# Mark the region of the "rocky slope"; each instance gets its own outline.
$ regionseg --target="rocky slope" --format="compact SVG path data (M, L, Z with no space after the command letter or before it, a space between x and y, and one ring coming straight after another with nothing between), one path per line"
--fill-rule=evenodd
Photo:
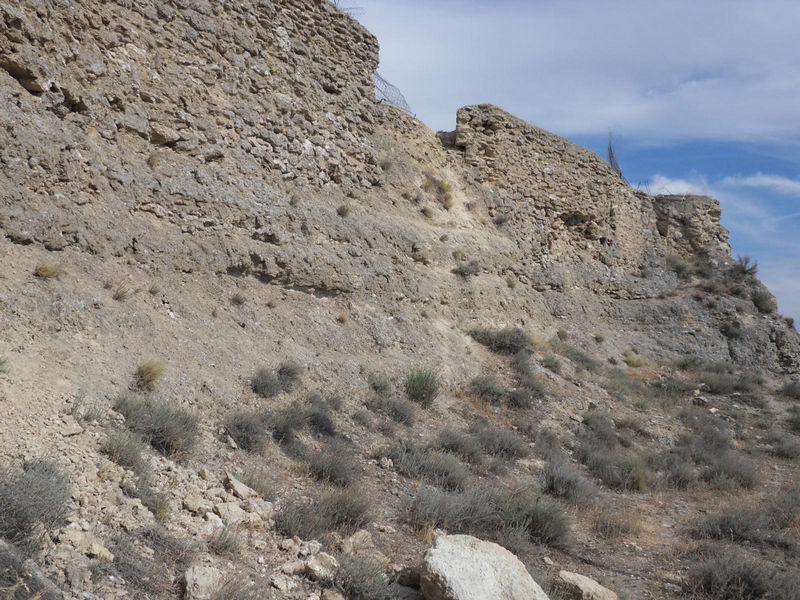
M298 467L297 457L271 442L259 454L244 452L220 428L230 411L282 407L316 390L343 399L337 423L366 472L364 492L375 497L373 537L382 554L409 565L420 558L425 537L404 519L401 500L418 484L397 478L380 450L391 439L428 439L448 424L467 429L477 415L524 437L531 446L543 426L575 439L581 411L598 406L619 418L643 412L607 384L621 373L639 385L674 376L675 362L694 356L698 365L729 361L728 370L761 372L760 392L781 420L789 408L772 396L800 367L800 339L746 263L734 262L716 200L700 197L653 197L633 190L597 155L488 105L461 108L454 132L436 134L405 113L375 102L371 76L379 61L377 40L349 16L324 0L134 2L0 2L0 331L1 464L12 471L26 460L49 457L69 471L73 501L67 521L45 543L45 570L67 594L121 596L131 587L100 576L97 562L116 564L96 548L153 521L153 510L125 491L132 472L102 457L103 440L125 421L116 399L135 384L136 366L153 359L166 367L155 395L192 410L200 419L197 448L187 463L149 454L155 485L169 497L169 533L204 540L216 533L222 504L232 503L249 526L249 546L238 560L220 559L208 551L198 561L218 574L272 578L275 595L311 593L320 586L278 569L297 549L272 529L272 508L225 487L225 473L269 463L276 507L318 495L323 488ZM520 372L468 335L475 328L519 328L533 339L531 365L546 389L533 407L517 410L476 401L469 381L490 371L507 387L521 386ZM385 432L359 423L372 374L387 373L401 393L405 372L421 365L436 370L444 391L412 427ZM590 568L632 593L668 597L682 575L656 524L647 523L642 554L602 561ZM301 387L265 403L250 387L254 371L289 360L302 369ZM682 424L673 406L644 416L651 435L636 442L643 449L669 448L680 435ZM764 433L756 442L766 492L793 478L794 463L770 463ZM668 506L643 510L639 499L617 499L674 526L708 490ZM598 541L587 531L577 534L578 548L558 559L577 572ZM510 462L511 479L537 482L543 461ZM557 374L543 360L560 353L565 367ZM759 415L749 408L739 424L746 430ZM328 440L309 436L306 446L325 450ZM711 408L737 402L724 390ZM476 469L480 483L496 475Z

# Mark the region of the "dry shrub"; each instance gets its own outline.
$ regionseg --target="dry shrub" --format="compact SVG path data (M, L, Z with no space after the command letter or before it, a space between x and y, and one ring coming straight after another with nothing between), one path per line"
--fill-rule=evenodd
M136 369L135 378L137 387L142 390L151 391L155 388L156 383L163 377L165 369L164 365L161 361L153 360L148 360L139 364Z
M329 482L339 486L348 486L356 482L360 476L360 468L354 455L357 449L352 445L340 440L334 440L318 451L311 453L307 460L308 466L311 473L316 479Z
M450 489L462 489L470 472L459 460L455 454L434 450L428 447L415 445L411 440L404 440L400 443L380 450L376 454L382 457L390 458L398 472L408 476L420 478L433 484Z
M197 441L199 426L197 417L188 410L161 399L146 398L133 394L124 394L116 400L115 409L125 417L127 428L140 436L155 449L166 456L177 459L185 459L190 453Z
M592 529L597 533L607 539L618 539L623 536L637 533L640 529L640 524L635 515L629 510L622 510L607 503L601 503L590 510L590 516Z
M58 526L65 518L71 495L69 481L66 475L56 463L37 460L24 463L22 470L0 469L0 539L31 550L38 544L37 529L40 525L45 533Z
M475 328L469 331L469 335L478 342L497 354L513 355L529 348L532 344L532 342L525 332L518 328L508 328L500 330L492 330L484 328Z
M60 263L54 262L40 262L35 266L34 273L35 276L41 279L58 279L64 272L64 268Z
M223 425L225 431L236 443L241 448L247 451L256 452L261 452L265 445L267 438L267 419L265 414L260 412L240 411L228 416L225 420Z
M552 495L566 500L574 504L586 504L595 496L596 491L593 485L582 475L567 463L564 459L556 457L547 462L542 473L542 490Z
M365 525L370 519L369 500L365 495L351 489L344 489L325 492L319 499L309 504L288 504L275 514L275 525L277 530L284 535L291 537L296 536L306 540L319 539L327 532L335 531L345 535L350 535Z
M491 539L518 552L520 542L533 543L542 543L561 548L566 546L570 537L569 518L559 506L533 490L525 488L506 490L494 490L475 488L462 492L447 492L434 488L422 487L406 507L406 518L417 529L440 527L451 533L463 533ZM525 540L519 539L521 533Z

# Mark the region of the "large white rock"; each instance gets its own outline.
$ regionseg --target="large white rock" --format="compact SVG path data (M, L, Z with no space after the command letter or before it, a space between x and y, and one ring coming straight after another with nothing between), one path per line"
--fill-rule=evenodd
M466 535L440 535L425 556L421 579L421 589L426 600L483 600L490 599L517 600L548 600L547 596L530 575L521 561L513 554L501 546Z
M559 585L576 598L580 598L580 600L619 600L616 593L604 587L594 580L588 577L579 574L561 570L558 575Z

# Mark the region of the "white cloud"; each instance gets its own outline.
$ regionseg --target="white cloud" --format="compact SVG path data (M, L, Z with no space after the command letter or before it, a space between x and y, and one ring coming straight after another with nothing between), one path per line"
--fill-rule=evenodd
M689 181L685 179L676 179L657 174L650 179L646 186L649 193L654 195L658 194L679 195L683 194L698 195L709 195L709 189L707 183L699 177L697 181Z
M800 196L800 181L788 178L783 176L758 173L755 175L745 177L739 176L729 176L724 178L720 183L725 186L733 187L766 188L785 195Z
M492 102L533 123L564 135L603 133L610 127L629 136L652 136L664 139L708 138L746 140L797 140L800 135L800 55L797 51L797 32L800 28L800 3L782 0L730 0L720 1L672 0L596 2L591 0L525 1L500 0L489 2L444 0L434 1L358 0L364 11L360 18L381 41L381 73L400 88L417 114L433 128L452 129L457 108L468 103Z

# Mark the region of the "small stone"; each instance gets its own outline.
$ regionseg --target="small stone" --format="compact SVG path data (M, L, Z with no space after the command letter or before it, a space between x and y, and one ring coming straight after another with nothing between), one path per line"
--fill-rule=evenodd
M320 552L322 547L321 543L315 540L310 541L306 541L301 544L298 552L300 556L306 557L307 556L312 556Z
M304 572L305 568L305 563L302 561L297 560L286 563L280 567L280 571L285 574L290 575L298 574Z
M72 415L67 415L62 418L64 424L62 426L60 430L61 435L65 437L69 437L73 436L78 435L84 431L83 427L80 425Z
M304 571L306 575L312 579L319 580L329 579L333 577L339 566L338 563L334 557L324 552L320 553L308 559L305 563L305 567Z
M546 556L544 557L543 558L543 562L548 565L551 566L555 565L554 561L550 558L551 557Z
M217 588L221 578L221 575L218 569L206 566L192 565L186 572L184 576L185 582L185 600L207 600Z
M327 589L329 590L323 590L321 598L323 600L345 600L343 595L336 591Z
M564 586L568 593L581 600L619 600L616 593L604 587L594 580L588 577L563 570L558 573L558 578L560 585Z
M258 496L257 492L256 492L234 477L226 471L224 483L226 488L234 494L238 498L244 500Z
M189 494L182 499L182 505L184 509L196 515L203 515L213 509L213 504L209 501L197 495Z
M227 525L233 525L248 520L248 513L240 507L238 503L234 502L224 502L214 506L213 510L223 521Z
M287 575L280 573L274 573L270 578L270 584L277 590L286 592L291 590L297 587L297 582Z

